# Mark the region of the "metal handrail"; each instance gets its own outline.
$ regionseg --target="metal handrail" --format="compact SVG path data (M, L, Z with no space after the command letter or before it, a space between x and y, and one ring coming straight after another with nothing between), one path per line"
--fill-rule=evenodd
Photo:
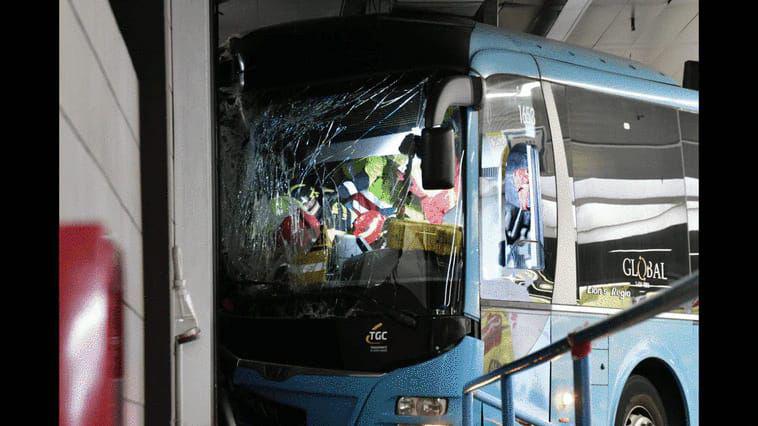
M621 331L657 315L671 310L697 297L699 290L699 270L676 281L670 288L659 293L643 302L575 332L570 333L565 337L537 351L470 381L464 387L463 394L464 408L463 413L465 426L471 424L473 404L474 398L494 407L491 395L475 391L501 379L501 397L506 399L501 402L504 426L515 424L516 414L513 407L513 396L511 390L511 376L516 373L550 361L571 350L574 362L575 412L577 426L590 426L589 415L589 365L588 356L591 346L591 342L595 339Z

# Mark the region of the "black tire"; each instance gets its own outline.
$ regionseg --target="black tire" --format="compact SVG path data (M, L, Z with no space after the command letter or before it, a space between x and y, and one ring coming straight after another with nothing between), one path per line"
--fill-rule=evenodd
M664 405L661 397L654 385L644 376L636 375L631 375L625 385L620 398L614 424L617 426L628 426L633 424L630 419L641 415L651 420L654 426L668 426L668 422Z

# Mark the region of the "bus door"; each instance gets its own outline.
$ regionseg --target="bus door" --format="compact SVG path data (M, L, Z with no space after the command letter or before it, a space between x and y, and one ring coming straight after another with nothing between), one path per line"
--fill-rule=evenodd
M549 344L551 337L550 305L552 301L555 270L556 240L556 211L555 170L551 137L541 87L538 80L497 73L486 79L485 105L480 113L481 143L479 182L480 234L480 281L481 335L484 342L484 373L488 372ZM549 416L550 366L546 364L515 375L513 383L517 410L547 420ZM500 424L500 411L486 406L483 410L483 424ZM485 392L500 398L500 382L485 387Z

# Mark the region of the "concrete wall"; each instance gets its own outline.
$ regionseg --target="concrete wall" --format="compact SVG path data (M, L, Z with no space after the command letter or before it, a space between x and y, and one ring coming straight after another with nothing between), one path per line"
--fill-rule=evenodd
M106 227L109 235L121 251L124 270L123 310L124 314L124 386L123 391L124 425L143 425L144 411L144 331L141 210L140 185L140 160L138 82L131 60L107 0L59 0L59 64L60 70L59 107L59 200L60 222L97 221Z

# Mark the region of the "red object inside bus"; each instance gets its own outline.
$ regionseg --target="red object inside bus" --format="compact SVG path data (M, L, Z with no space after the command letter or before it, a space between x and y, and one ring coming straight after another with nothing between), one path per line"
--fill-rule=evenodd
M59 233L59 425L121 425L121 419L122 343L121 270L114 245L104 237L103 228L97 225L60 226Z

